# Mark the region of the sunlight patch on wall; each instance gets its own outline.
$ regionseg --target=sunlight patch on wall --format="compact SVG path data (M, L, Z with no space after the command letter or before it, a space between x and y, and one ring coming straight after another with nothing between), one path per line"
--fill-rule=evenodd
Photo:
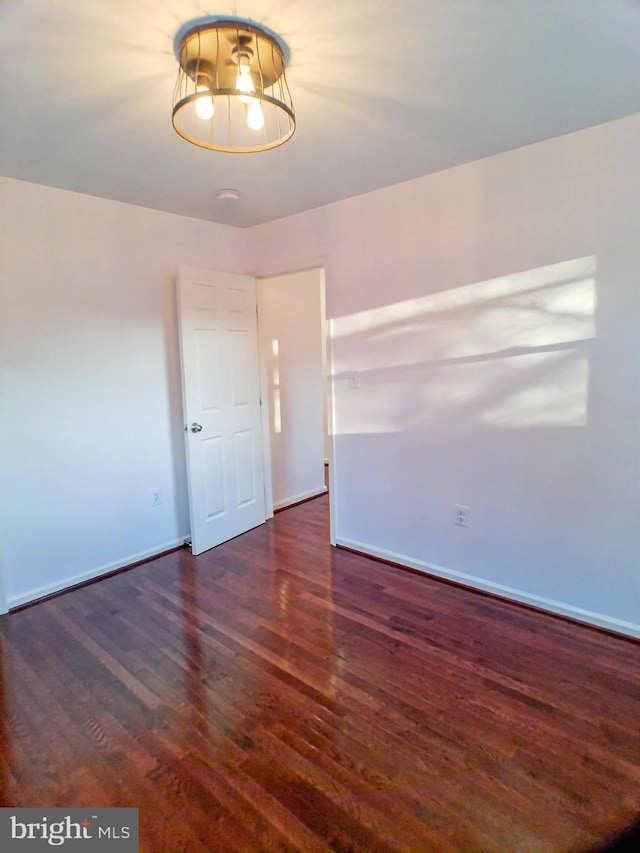
M405 301L333 320L332 329L345 364L344 376L357 365L360 374L363 394L345 399L348 432L387 432L416 427L434 421L458 417L470 422L506 427L581 426L586 422L589 378L588 343L595 336L596 258L589 256Z
M280 377L279 356L279 340L275 339L271 343L273 363L272 378L272 401L273 423L273 429L276 434L280 434L282 430L281 403Z
M438 381L440 416L460 418L498 427L579 426L585 425L589 374L587 353L579 349L562 349L557 351L525 352L508 357L444 368Z

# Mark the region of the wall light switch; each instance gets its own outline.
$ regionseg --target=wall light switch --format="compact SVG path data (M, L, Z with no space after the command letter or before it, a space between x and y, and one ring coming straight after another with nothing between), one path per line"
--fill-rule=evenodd
M470 521L470 510L469 506L459 504L455 504L454 525L462 527L469 527Z
M350 389L358 389L361 387L360 382L360 374L357 370L349 373L348 381Z

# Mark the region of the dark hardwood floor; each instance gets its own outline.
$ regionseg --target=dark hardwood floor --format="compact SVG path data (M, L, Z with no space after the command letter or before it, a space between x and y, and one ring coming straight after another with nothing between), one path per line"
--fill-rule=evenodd
M268 524L194 559L185 549L0 619L3 664L0 793L3 806L132 806L140 808L141 851L172 853L210 851L362 851L569 852L601 849L640 812L640 645L416 575L328 546L326 496L283 512Z

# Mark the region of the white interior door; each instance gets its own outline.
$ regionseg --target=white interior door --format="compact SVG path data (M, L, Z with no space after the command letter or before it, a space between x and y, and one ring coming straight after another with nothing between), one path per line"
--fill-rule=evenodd
M264 476L263 471L255 279L180 265L178 273L178 300L191 532L193 554L198 554L265 522Z

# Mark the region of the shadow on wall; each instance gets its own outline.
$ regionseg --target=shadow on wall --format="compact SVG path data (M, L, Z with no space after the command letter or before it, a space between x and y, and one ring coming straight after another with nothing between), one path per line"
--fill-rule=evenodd
M380 433L423 428L433 422L457 420L495 427L577 427L586 425L589 382L588 347L595 334L596 282L596 257L587 256L372 309L332 320L332 336L337 354L338 371L333 378L338 384L365 385L370 393L352 396L353 404L344 414L348 433ZM349 369L341 368L340 360L348 361L354 352Z

